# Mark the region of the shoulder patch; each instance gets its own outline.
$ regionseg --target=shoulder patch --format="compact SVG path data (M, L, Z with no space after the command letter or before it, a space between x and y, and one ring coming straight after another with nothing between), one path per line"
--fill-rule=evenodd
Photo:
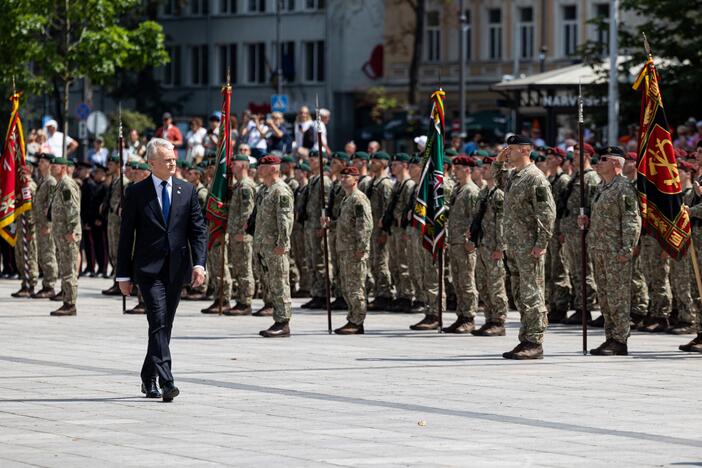
M253 195L252 191L248 188L247 189L246 187L242 189L242 199L245 201L247 201L251 199Z
M358 203L360 204L356 204L354 208L355 209L355 213L357 217L361 217L363 216L365 211L364 208L363 204L362 204Z
M546 202L548 199L548 188L546 187L541 186L536 188L536 198L537 202Z
M289 208L290 206L290 198L286 195L281 195L279 199L279 206L282 208Z
M625 210L628 212L635 212L636 205L636 201L631 198L633 197L625 195L624 196L624 202Z
M62 192L64 202L65 201L70 201L72 195L70 190L68 189L64 189Z

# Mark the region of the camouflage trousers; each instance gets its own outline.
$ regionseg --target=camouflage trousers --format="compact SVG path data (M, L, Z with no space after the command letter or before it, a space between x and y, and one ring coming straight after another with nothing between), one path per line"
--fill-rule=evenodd
M567 311L570 309L571 294L571 286L569 274L569 269L566 263L566 255L564 246L559 241L556 235L550 239L547 249L545 265L546 291L550 308L557 311Z
M78 262L80 251L80 238L75 242L70 242L63 239L54 238L57 248L58 271L61 282L61 289L63 292L63 302L75 305L77 300L78 274L79 267Z
M311 282L307 259L305 255L305 241L304 228L299 223L295 223L291 237L291 255L295 262L298 272L298 280L300 289L307 291L309 291Z
M38 261L43 274L43 287L45 288L54 289L58 276L58 268L56 256L56 247L53 239L50 233L46 235L41 235L41 228L37 225L37 245Z
M397 292L397 298L407 299L412 300L415 294L413 284L410 278L410 270L409 263L411 259L411 253L407 246L407 237L405 234L406 230L402 229L398 226L393 226L392 233L388 239L390 246L390 260L391 276Z
M417 279L418 286L416 290L417 296L417 300L426 304L425 314L429 316L438 316L438 310L439 281L438 274L438 261L435 263L430 252L423 247L421 233L416 229L410 229L410 243L407 245L414 248L413 260L410 264L414 267L412 273ZM442 310L446 311L446 295L444 291L442 299Z
M613 339L621 343L626 343L630 333L630 303L631 293L630 289L633 264L631 260L621 263L615 260L617 253L608 251L596 250L591 250L590 254L593 262L599 304L605 323L605 335L607 339Z
M27 286L34 288L37 283L39 273L37 259L38 254L37 249L36 233L34 227L30 227L28 235L32 238L27 242L25 242L24 230L22 226L22 217L18 220L17 239L14 248L16 262L20 278L24 284L26 276L28 282ZM27 261L26 266L24 255L25 245L27 249Z
M330 263L330 275L333 280L332 281L330 290L333 297L342 297L342 293L341 282L339 278L340 267L336 245L336 226L328 230L328 240Z
M649 297L648 316L654 318L661 318L670 316L672 306L672 296L669 278L670 268L670 259L666 258L665 260L661 258L663 251L656 239L648 235L644 235L641 240L641 253L640 258L642 262L643 271L648 289Z
M317 228L306 228L304 232L305 238L305 251L307 259L307 264L311 274L310 296L321 298L326 297L325 274L323 238L317 236Z
M691 324L695 323L696 313L692 310L696 307L692 298L690 277L693 276L691 258L689 251L679 260L670 259L670 279L673 301L678 313L677 318L679 322L687 323Z
M348 322L358 325L363 324L366 316L366 295L365 282L367 274L367 267L368 255L366 254L362 259L358 259L353 251L343 251L339 253L339 265L340 273L339 278L344 299L348 305L348 311L347 318Z
M108 213L108 226L107 230L108 244L108 250L110 261L114 269L116 268L120 229L121 221L120 217L113 213Z
M702 251L699 246L702 246L702 227L692 226L692 239L697 254L698 268L702 274ZM698 307L694 307L696 330L697 334L702 333L702 307L696 306ZM695 296L699 296L696 285L696 281L694 277L694 270L691 275L693 275L692 282L694 285Z
M476 285L484 304L485 322L502 323L506 322L508 303L505 282L505 272L503 260L493 260L491 257L492 252L488 249L482 246L477 248L476 267Z
M648 289L641 265L642 264L641 255L634 257L631 287L631 299L630 312L644 317L647 313L649 300L648 293Z
M251 305L255 291L255 282L253 272L253 239L249 236L245 236L244 241L237 241L230 237L229 249L229 263L231 267L232 277L232 281L236 286L234 297L239 304L246 305Z
M389 268L389 240L381 246L378 242L382 232L380 228L374 227L371 236L370 267L375 283L375 292L374 297L393 298L391 274Z
M450 245L450 268L454 276L454 286L457 302L457 307L456 312L457 316L472 319L475 317L478 305L478 293L476 285L475 276L477 254L475 251L471 253L466 252L463 243Z
M574 305L576 310L583 310L582 275L581 235L579 231L574 231L566 235L566 240L563 246L569 267L569 273L573 283L573 289ZM585 303L588 311L592 311L595 305L597 288L593 272L593 262L588 252L586 252L586 274L585 278L586 290L586 299Z
M207 261L207 270L212 278L214 290L214 299L219 301L220 295L220 288L222 291L221 295L225 303L230 301L231 295L231 277L229 267L226 262L227 258L227 251L226 244L228 241L228 234L219 240L208 250ZM225 262L222 275L222 264L223 258Z
M260 249L264 252L258 254L262 269L262 277L265 277L266 285L270 302L274 310L273 317L276 322L281 322L289 320L292 314L292 307L289 278L289 263L287 255L278 256L272 253L273 248L267 249Z
M518 339L522 342L527 341L538 344L543 343L543 336L547 326L547 311L544 296L545 286L544 282L545 256L538 258L532 257L530 248L521 250L507 250L507 259L513 296L518 310L520 314L521 326Z

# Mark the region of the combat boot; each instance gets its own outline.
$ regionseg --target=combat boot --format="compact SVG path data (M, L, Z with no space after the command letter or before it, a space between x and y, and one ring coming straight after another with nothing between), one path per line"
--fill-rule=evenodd
M63 291L61 290L53 296L52 295L49 299L52 301L57 302L63 302Z
M687 322L678 321L674 324L671 324L665 331L666 333L671 334L678 335L691 334L695 332L695 328L694 324Z
M230 308L229 302L225 300L221 302L218 297L210 306L206 308L201 310L201 313L206 314L219 314L221 309L222 313Z
M225 315L230 316L244 316L251 315L252 311L251 305L247 305L241 304L237 302L233 307L224 312Z
M345 299L341 296L335 299L330 305L331 309L334 310L346 310L348 309L348 305Z
M301 306L301 308L308 309L325 309L326 307L326 298L322 297L313 297L311 300Z
M447 297L446 304L446 310L449 311L456 311L457 309L457 296L452 294Z
M274 309L272 304L264 304L264 306L252 314L252 316L261 317L268 317L273 316Z
M590 321L589 324L591 327L598 328L604 328L605 324L604 316L601 314L598 318Z
M541 344L538 344L527 341L524 341L521 349L513 353L511 359L520 360L528 360L543 359L543 349Z
M69 304L64 302L62 306L58 309L50 313L51 316L75 316L77 313L76 308L74 304Z
M393 303L391 307L391 312L404 313L410 313L412 308L412 301L407 298L397 298Z
M137 305L134 308L125 310L123 313L125 314L132 315L142 315L146 314L146 309L145 304L141 301L139 301Z
M377 297L367 305L367 311L388 311L390 310L392 298L382 297Z
M557 310L552 308L550 312L548 314L548 323L551 324L556 324L560 323L566 319L567 317L567 311L563 310Z
M624 356L628 355L628 348L626 343L621 343L615 340L610 338L598 347L590 350L590 355L605 356Z
M101 292L103 295L114 296L121 296L122 294L120 290L117 282L115 281L111 287Z
M182 300L193 301L203 301L208 300L208 298L205 293L197 292L192 292L190 293L189 293L185 296L181 297Z
M510 351L506 352L502 354L502 357L506 359L514 359L515 352L516 353L521 351L524 347L526 342L521 342Z
M334 330L334 334L345 335L364 334L364 329L363 324L358 325L348 322L343 326Z
M438 316L432 315L426 315L423 319L417 323L408 327L412 330L424 331L429 330L439 330L439 323Z
M475 336L505 336L505 330L504 323L494 322L486 322L480 329L470 332Z
M34 293L31 297L34 299L46 299L50 298L55 295L55 292L53 288L50 288L47 287L43 288L39 291Z
M269 329L260 331L259 334L263 337L271 338L280 337L290 337L289 321L286 320L282 322L275 322Z
M679 346L679 350L687 352L696 352L696 351L692 349L694 347L698 345L702 345L702 333L698 333L696 337L692 340L686 344L682 345Z
M21 289L11 294L12 297L17 298L29 298L33 295L34 291L32 287L28 288L22 285Z
M638 331L650 333L660 333L665 332L669 325L666 317L649 317L644 320L642 325L638 329Z
M583 314L582 310L576 310L574 314L569 318L567 318L561 321L562 324L571 325L582 325L582 320ZM586 317L587 322L590 322L592 320L590 312L588 310Z
M421 301L412 301L412 306L410 310L410 313L424 313L426 309L426 305Z
M448 327L443 328L442 331L446 333L461 334L466 334L471 333L475 329L474 320L473 318L462 317L458 317L456 321Z
M305 298L310 297L309 295L309 291L300 289L296 290L298 291L291 292L291 298Z

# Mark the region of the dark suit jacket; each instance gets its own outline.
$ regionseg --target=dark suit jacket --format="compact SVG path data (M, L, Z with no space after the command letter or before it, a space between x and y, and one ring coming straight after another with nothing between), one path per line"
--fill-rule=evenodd
M160 275L168 258L168 275L170 282L185 282L190 280L193 264L205 266L207 247L207 229L198 200L195 188L191 183L172 177L171 208L168 225L164 221L152 178L151 175L144 180L128 187L125 194L120 231L116 276L137 279L145 277L156 277Z

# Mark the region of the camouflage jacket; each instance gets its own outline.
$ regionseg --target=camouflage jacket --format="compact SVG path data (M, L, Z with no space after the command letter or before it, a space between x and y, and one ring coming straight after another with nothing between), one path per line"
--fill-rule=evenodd
M320 179L318 175L314 175L309 180L307 187L308 193L306 211L307 217L305 221L305 228L317 229L321 227L320 219L329 200L329 196L332 183L330 179L326 176L324 176L324 203L322 207L320 204L320 199L319 195L320 185Z
M279 179L268 188L257 210L255 224L254 244L258 247L257 251L271 254L274 247L283 247L289 250L293 223L293 195L291 189L282 179Z
M48 173L47 176L43 178L39 184L33 199L33 209L36 223L40 227L44 227L50 225L47 216L51 198L57 184L55 178Z
M364 193L357 189L352 193L345 197L341 205L340 214L337 222L336 247L337 252L354 251L370 252L370 241L373 224L370 202Z
M558 221L560 232L566 234L573 234L579 232L579 228L577 222L577 218L580 212L580 189L579 172L575 172L563 196L567 196L564 204L565 212L561 213ZM600 178L594 170L590 169L584 172L585 190L585 197L586 215L589 215L593 198L601 181Z
M256 198L256 186L252 179L245 178L236 182L232 188L231 198L229 206L227 230L231 237L238 234L244 234L244 239L248 241L252 240L251 236L245 235L245 227L254 209Z
M483 237L480 245L492 252L497 251L504 251L506 248L504 237L503 223L504 213L504 195L503 191L496 187L491 188L486 184L480 191L478 203L486 203L485 210L481 223L481 228L483 233Z
M465 185L458 185L454 188L448 203L449 211L449 220L447 232L449 244L463 244L468 237L470 231L470 227L476 212L480 192L477 186L470 179Z
M52 234L57 241L64 242L63 236L73 232L79 239L82 231L80 213L80 186L71 178L65 175L57 184L51 202L51 212Z
M374 227L377 227L385 212L389 205L393 189L393 183L389 177L385 175L378 177L374 177L367 187L369 193L367 195L369 199L371 207Z
M607 252L613 255L620 255L631 256L634 248L638 241L641 231L641 221L637 199L637 194L631 183L624 176L616 176L609 184L604 183L600 184L593 198L592 203L589 230L587 235L588 247L593 250Z

